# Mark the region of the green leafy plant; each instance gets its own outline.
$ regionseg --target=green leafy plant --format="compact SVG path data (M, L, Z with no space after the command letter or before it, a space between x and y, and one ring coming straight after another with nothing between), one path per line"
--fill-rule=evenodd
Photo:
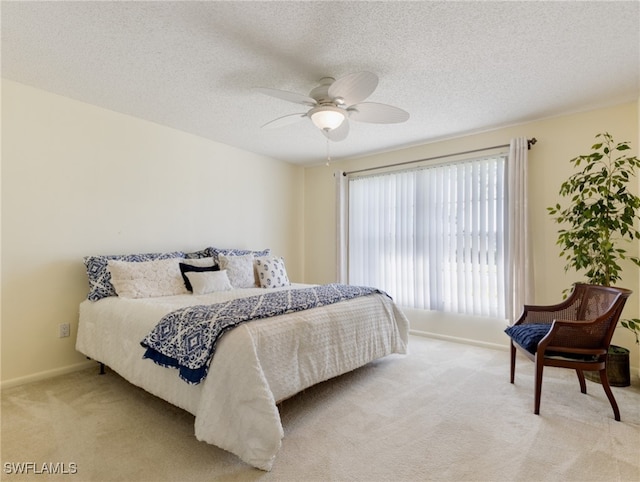
M640 336L639 338L640 330L640 319L633 319L621 320L620 322L623 327L631 331L635 336L636 344L640 344Z
M610 286L620 280L622 269L619 262L626 259L640 267L640 259L636 256L627 255L626 245L640 238L640 233L636 226L639 219L640 197L628 191L628 186L640 166L640 160L634 156L629 156L624 152L630 149L629 142L616 143L611 135L607 132L596 135L597 143L592 146L590 154L578 156L570 161L579 171L570 176L561 186L559 194L570 199L564 208L560 204L547 208L556 223L563 225L558 232L557 244L561 246L560 256L566 259L565 271L572 269L578 271L583 270L589 283ZM632 331L639 344L640 319L622 320L622 326Z

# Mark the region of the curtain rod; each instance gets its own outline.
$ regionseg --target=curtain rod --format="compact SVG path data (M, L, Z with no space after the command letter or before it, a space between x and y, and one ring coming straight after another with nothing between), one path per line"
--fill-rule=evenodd
M463 155L506 147L510 147L510 144L505 144L503 145L493 146L455 153L426 158L398 163L394 164L390 164L369 168L351 171L347 172L343 172L343 177L352 174L393 167L400 166L422 162L440 159L454 156ZM529 151L532 146L536 144L537 140L535 137L527 140L527 147Z

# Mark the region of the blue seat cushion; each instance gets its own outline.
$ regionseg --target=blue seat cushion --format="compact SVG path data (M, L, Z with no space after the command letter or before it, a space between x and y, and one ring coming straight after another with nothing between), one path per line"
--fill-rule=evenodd
M543 324L532 323L528 324L523 324L512 326L506 329L505 333L512 338L513 341L531 353L535 354L539 342L544 338L551 328L551 324Z

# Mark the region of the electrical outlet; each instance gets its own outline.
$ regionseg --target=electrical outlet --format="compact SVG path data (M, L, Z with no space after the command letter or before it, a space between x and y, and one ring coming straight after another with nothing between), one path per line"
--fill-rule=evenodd
M64 323L59 325L59 338L68 337L70 336L70 324L68 323Z

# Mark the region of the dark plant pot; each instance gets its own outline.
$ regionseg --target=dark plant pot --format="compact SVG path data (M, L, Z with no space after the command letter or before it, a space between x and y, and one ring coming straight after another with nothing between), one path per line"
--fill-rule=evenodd
M607 357L607 376L611 386L620 387L631 386L630 373L629 350L625 348L614 345L610 345ZM594 371L585 371L584 374L586 379L595 382L600 383L600 378L598 372Z

